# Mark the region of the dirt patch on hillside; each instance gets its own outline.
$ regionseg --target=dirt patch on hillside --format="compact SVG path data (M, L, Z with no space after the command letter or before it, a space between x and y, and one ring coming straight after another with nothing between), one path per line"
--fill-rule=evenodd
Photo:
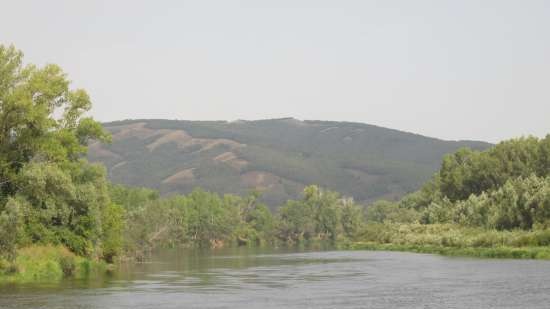
M192 140L191 136L186 133L185 131L181 130L176 130L167 132L153 142L146 146L151 151L162 145L169 143L175 143L179 148L183 148L188 145L189 145Z
M180 171L173 175L166 178L161 182L164 184L177 184L188 183L193 181L195 177L193 172L196 168L188 168L190 169L185 169Z
M235 153L231 152L225 152L215 157L214 158L213 160L217 162L222 162L227 164L236 169L240 169L244 167L249 163L243 159L239 159Z
M210 149L216 147L214 146L223 145L228 146L232 149L240 148L246 146L243 144L241 144L232 140L226 139L196 139L200 144L204 146L201 150L202 151Z
M220 145L224 145L232 149L234 149L246 146L236 142L232 140L226 139L212 139L194 138L186 132L182 130L165 130L162 135L156 140L148 145L147 144L147 148L151 151L155 150L159 146L170 143L174 143L178 148L183 149L193 146L199 145L201 149L195 150L199 152L208 150Z
M120 162L116 164L112 167L111 166L111 171L115 169L123 166L127 164L129 162L125 161L121 161L123 162Z
M237 157L234 153L230 152L225 152L215 157L214 160L218 162L225 162L233 160L237 158Z
M236 169L241 169L247 166L249 163L248 161L240 159L236 159L228 162L229 165Z
M126 125L108 127L113 133L112 135L113 141L117 141L134 137L142 140L158 136L158 138L146 146L149 151L153 151L160 146L171 143L174 143L178 148L183 149L191 146L193 147L200 146L198 152L208 150L220 145L226 146L230 149L234 149L246 146L245 145L229 139L222 139L194 138L184 130L164 129L151 129L146 127L147 123L145 122L139 122Z

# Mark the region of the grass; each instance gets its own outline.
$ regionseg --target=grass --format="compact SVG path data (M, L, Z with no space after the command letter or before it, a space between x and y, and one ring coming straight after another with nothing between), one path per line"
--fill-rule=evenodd
M77 278L85 278L89 276L107 271L108 265L103 262L93 261L89 259L75 255L66 248L62 246L43 245L34 245L26 248L19 249L15 261L11 262L4 260L0 260L0 283L17 283L40 282L56 282L68 277Z
M366 230L360 241L354 242L348 245L348 249L369 250L405 251L421 253L431 253L449 256L464 256L484 258L544 259L550 260L550 230L528 231L507 231L487 230L476 228L468 228L450 224L433 224L429 225L415 224L371 224Z
M368 242L357 242L350 245L349 249L360 250L394 251L402 251L420 253L425 253L438 254L448 256L476 257L481 258L501 258L524 259L539 259L550 260L550 247L524 247L518 248L502 246L503 247L481 248L476 248L472 247L468 248L459 248L428 245L414 245L392 244L384 244Z

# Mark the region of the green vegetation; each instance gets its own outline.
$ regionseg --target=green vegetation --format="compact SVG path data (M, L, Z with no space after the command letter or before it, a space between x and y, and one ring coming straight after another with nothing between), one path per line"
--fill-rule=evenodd
M362 242L353 246L357 248L370 248L403 249L424 252L431 252L455 255L466 255L496 257L550 258L550 135L543 139L531 137L505 141L488 150L481 152L463 149L444 158L441 169L422 189L405 197L398 202L379 201L370 206L366 212L367 228L363 231Z
M108 265L101 261L96 261L76 255L63 246L41 245L33 245L18 250L17 257L14 261L9 262L5 260L0 260L0 283L8 282L13 283L21 283L43 281L57 281L67 277L85 278L93 274L101 274L110 269Z
M524 231L520 230L508 231L501 231L478 228L465 227L453 224L425 224L415 223L409 224L383 223L370 223L363 232L360 242L353 243L350 248L359 249L399 250L450 255L462 255L482 257L533 258L550 259L550 230L544 230Z
M315 186L307 186L304 191L304 196L303 200L297 201L289 201L279 209L278 218L277 236L288 243L299 243L305 241L318 240L326 240L335 241L343 238L347 239L355 237L362 227L363 223L363 217L361 209L350 199L340 198L338 194L334 192L322 190Z
M464 257L487 258L518 259L541 259L550 260L550 251L548 247L523 247L519 248L515 247L496 246L490 247L468 247L460 248L437 245L417 245L405 244L401 245L392 243L388 244L384 244L373 242L357 242L345 247L347 248L357 250L395 251L405 251L417 253L438 254L448 256L459 256Z
M126 204L125 198L132 199L134 204L126 213L126 225L124 233L124 246L126 255L140 259L145 257L148 251L155 247L162 246L215 247L231 245L235 246L290 245L329 241L333 242L352 239L362 230L364 221L362 209L350 199L341 198L337 193L323 190L315 186L305 187L303 199L289 201L274 215L266 205L259 202L259 194L252 193L245 197L230 195L220 195L197 189L187 195L178 195L162 198L155 194L151 195L149 189L128 188L118 185L112 191L117 193L118 197L113 199L122 204Z
M72 255L65 253L64 249L17 249L41 245L64 246L74 254L97 261L106 260L121 249L117 247L119 224L105 219L120 211L116 205L111 205L104 167L90 164L82 158L86 153L88 140L109 141L109 135L100 124L84 116L91 106L89 97L84 90L70 90L65 74L56 65L47 65L41 69L32 65L22 66L22 53L12 47L0 46L0 259L7 270L19 270L14 278L58 278L61 273L72 273Z

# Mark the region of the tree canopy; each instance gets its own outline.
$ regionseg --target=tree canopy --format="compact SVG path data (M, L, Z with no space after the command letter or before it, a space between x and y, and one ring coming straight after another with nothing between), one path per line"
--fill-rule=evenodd
M63 244L78 254L102 256L102 244L110 234L109 228L113 225L103 225L102 219L107 211L111 211L105 171L102 166L89 164L83 157L89 140L109 141L110 137L100 124L84 114L92 107L88 93L80 89L72 90L66 75L58 66L50 64L40 68L34 65L23 65L23 54L12 46L0 46L0 217L9 219L0 220L2 233L17 235L14 239L2 239L3 246L13 251L15 243L26 244L38 242ZM24 223L15 225L10 222Z
M526 137L504 141L485 151L474 151L470 149L463 149L444 157L440 171L434 175L433 179L425 184L422 189L407 196L397 203L379 202L369 207L367 218L374 221L410 222L410 217L422 223L456 223L465 226L504 230L520 229L529 230L538 227L546 227L550 222L550 197L549 193L550 183L550 134L544 138Z

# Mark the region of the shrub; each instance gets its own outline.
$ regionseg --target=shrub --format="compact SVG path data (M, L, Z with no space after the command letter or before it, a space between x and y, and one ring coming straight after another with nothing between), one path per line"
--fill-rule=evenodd
M12 261L15 259L18 238L20 238L22 222L21 223L20 202L14 199L9 199L5 207L4 211L0 212L0 256Z
M79 263L80 275L83 277L88 277L91 272L91 264L89 260L84 260Z
M64 255L59 258L59 264L63 273L66 277L72 276L75 272L76 266L76 260L74 256L70 255Z
M534 237L536 241L536 244L540 246L550 246L550 230L545 230L536 232Z

